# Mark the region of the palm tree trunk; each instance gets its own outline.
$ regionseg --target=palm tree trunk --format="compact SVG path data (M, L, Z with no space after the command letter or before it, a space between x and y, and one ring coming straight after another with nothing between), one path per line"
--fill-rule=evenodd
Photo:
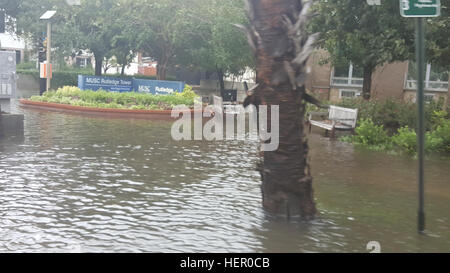
M279 117L280 142L279 147L276 151L263 153L259 167L262 179L262 186L263 206L267 211L288 216L300 215L305 219L313 219L316 212L308 156L308 145L304 133L304 120L307 96L304 84L306 80L306 63L312 50L317 34L308 36L305 29L308 18L307 10L309 6L306 1L296 0L247 0L247 10L251 25L247 32L249 42L255 53L257 61L257 81L258 85L253 94L246 99L244 105L253 104L270 105L279 105L280 112ZM269 125L277 121L269 119Z

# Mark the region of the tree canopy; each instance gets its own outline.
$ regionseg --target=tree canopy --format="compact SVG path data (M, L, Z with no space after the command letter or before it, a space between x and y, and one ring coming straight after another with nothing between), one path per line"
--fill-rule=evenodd
M427 55L430 62L435 64L448 71L450 71L450 9L449 11L450 6L448 1L441 1L441 16L436 18L432 18L427 21L427 46L428 50Z
M59 56L68 56L76 54L82 50L88 50L96 56L96 74L101 75L103 62L113 56L115 60L123 68L131 62L138 51L154 58L158 63L158 78L165 79L169 67L179 65L198 68L211 72L217 72L219 76L242 73L247 67L254 67L253 57L245 35L232 24L249 25L243 0L81 0L81 6L69 6L64 0L0 0L0 8L15 20L10 20L8 28L20 35L27 37L37 46L46 34L45 22L38 19L46 10L56 9L57 13L53 21L53 48ZM364 70L364 83L363 90L366 97L370 97L371 75L377 66L390 62L414 59L414 20L400 17L398 1L382 1L380 6L371 6L360 0L317 0L314 9L316 15L310 25L310 31L322 33L318 45L331 53L326 61L336 65L350 62ZM427 20L427 56L430 61L448 69L450 63L448 3L442 1L442 16Z
M235 24L248 25L248 21L243 8L244 4L242 0L200 0L196 2L196 7L190 15L193 18L192 23L198 26L198 35L192 36L195 40L191 41L194 46L186 48L183 53L184 61L190 63L207 71L213 71L218 73L220 81L224 74L230 74L237 75L243 73L246 68L254 66L253 60L253 56L245 36L237 27L233 26Z
M382 1L380 6L372 6L361 0L329 0L325 1L319 1L315 7L316 16L311 23L311 31L322 33L319 45L330 53L328 61L335 65L350 62L364 69L364 81L363 92L366 99L370 98L371 81L372 73L378 65L398 61L408 60L413 56L414 34L413 22L400 16L399 5L398 1Z

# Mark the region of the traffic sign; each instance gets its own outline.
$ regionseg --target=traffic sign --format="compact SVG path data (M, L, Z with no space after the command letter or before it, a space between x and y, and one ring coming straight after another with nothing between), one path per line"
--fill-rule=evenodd
M400 12L403 17L436 17L440 16L440 9L441 7L440 0L400 0Z

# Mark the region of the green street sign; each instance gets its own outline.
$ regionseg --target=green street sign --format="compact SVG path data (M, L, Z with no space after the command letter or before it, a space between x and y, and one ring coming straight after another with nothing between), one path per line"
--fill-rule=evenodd
M436 17L440 16L440 6L441 8L440 0L400 0L400 12L403 17Z

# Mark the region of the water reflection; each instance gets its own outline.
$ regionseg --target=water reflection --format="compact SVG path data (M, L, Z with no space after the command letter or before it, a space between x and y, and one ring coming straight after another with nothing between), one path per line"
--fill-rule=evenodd
M273 217L262 211L259 175L255 170L257 143L253 140L209 142L194 141L176 142L170 139L170 123L159 121L113 119L25 110L25 140L4 139L0 141L0 251L89 252L297 252L367 252L366 245L369 241L380 241L383 252L450 251L450 221L448 214L450 207L450 192L448 159L428 159L427 196L428 236L417 236L415 220L416 202L415 161L408 157L395 156L369 151L338 142L332 142L317 135L311 135L311 153L316 197L320 213L318 219L310 223Z

